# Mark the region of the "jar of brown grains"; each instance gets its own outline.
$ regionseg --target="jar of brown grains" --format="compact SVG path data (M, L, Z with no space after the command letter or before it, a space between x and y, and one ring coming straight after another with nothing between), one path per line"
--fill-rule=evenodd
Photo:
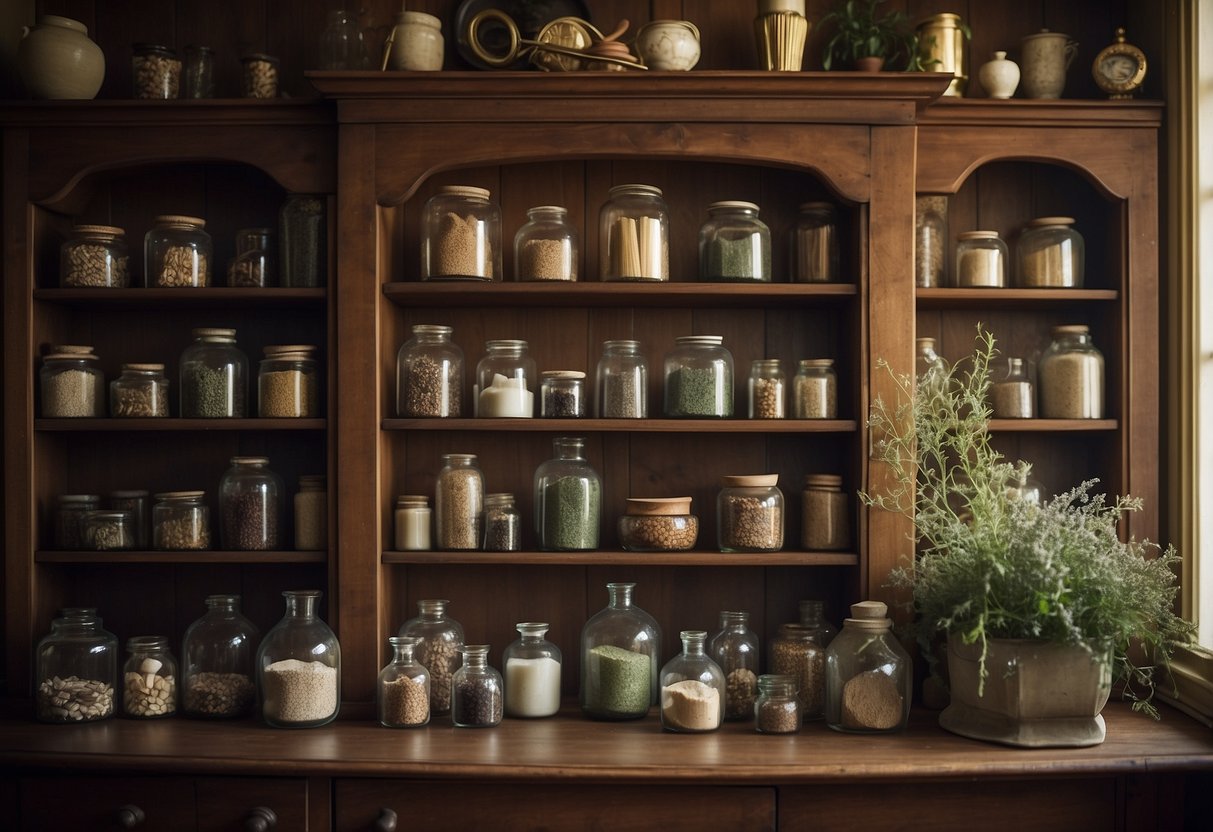
M259 365L258 384L259 416L273 418L310 418L319 416L319 375L314 355L315 347L308 345L265 346L264 356Z
M436 548L442 550L475 550L480 548L483 525L484 501L484 479L475 454L454 453L442 455L443 467L437 476L435 502Z
M1066 325L1054 327L1052 342L1040 360L1038 367L1040 414L1043 418L1066 419L1103 419L1104 397L1104 357L1094 345L1087 325Z
M377 691L378 719L383 726L391 728L421 727L430 721L430 676L425 667L416 660L415 651L422 640L416 637L392 636L388 640L393 652L393 660L379 673Z
M453 185L441 187L425 204L422 217L421 279L501 280L501 214L499 206L492 201L489 189L472 186Z
M780 360L776 359L753 360L748 385L749 419L779 419L785 417L785 401L786 379Z
M833 367L834 359L801 359L793 385L793 417L799 419L834 419L837 414L837 374Z
M182 64L173 49L159 44L137 43L132 46L133 97L139 99L178 99Z
M52 352L43 357L43 365L40 370L41 415L46 418L77 418L98 417L104 415L105 389L104 375L98 365L99 357L93 354Z
M804 488L802 494L802 534L801 543L804 549L811 551L844 550L850 546L851 538L849 496L841 490L842 476L826 474L809 474L804 476Z
M418 615L401 625L398 635L402 637L412 636L420 640L415 647L416 659L428 670L430 677L430 709L433 714L444 715L450 712L453 676L460 664L461 656L460 652L464 644L464 632L460 623L447 615L448 600L427 599L418 601Z
M721 478L722 487L717 498L718 544L722 552L750 552L779 551L783 545L784 497L777 486L778 474L727 476Z
M802 718L809 720L822 718L825 703L826 665L826 647L819 642L809 628L797 623L780 624L776 637L770 643L768 662L770 673L790 676L796 680L797 695L802 707Z
M256 648L260 637L258 629L240 611L240 595L218 594L205 598L207 612L188 627L184 635L181 659L182 683L182 711L189 716L214 719L245 717L251 713L255 699L254 665Z
M413 337L403 344L397 354L397 414L402 417L460 417L464 378L464 358L462 349L452 341L453 328L449 326L419 324L412 327Z
M772 674L765 674L758 677L757 686L758 692L753 711L755 722L755 729L760 733L783 734L799 732L802 721L802 709L797 694L797 684L795 676Z
M520 227L514 238L515 276L516 281L576 281L578 277L578 236L576 230L568 221L568 209L557 206L539 206L527 210L528 221Z

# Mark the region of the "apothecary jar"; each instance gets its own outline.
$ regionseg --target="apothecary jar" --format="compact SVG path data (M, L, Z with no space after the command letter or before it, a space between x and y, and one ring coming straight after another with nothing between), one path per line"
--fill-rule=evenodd
M681 733L699 733L713 731L720 727L725 713L725 679L722 670L705 652L706 631L683 630L680 634L683 651L664 665L660 673L660 720L663 730Z
M209 595L205 600L207 612L186 629L181 655L182 671L182 711L189 716L214 719L245 717L251 713L255 697L255 655L261 633L241 612L239 595Z
M554 457L537 467L534 480L535 525L541 549L551 551L592 550L598 548L602 498L601 480L584 455L585 439L580 437L558 437L553 440Z
M635 583L608 583L609 605L591 617L583 627L580 641L581 659L580 707L587 717L603 720L626 720L644 717L656 701L661 637L659 626L654 618L631 602Z
M560 708L562 659L560 649L545 638L550 624L543 622L522 622L515 626L521 637L509 645L504 652L502 658L505 687L505 714L510 717L523 718L536 718L554 715Z
M844 621L843 629L826 650L826 722L830 728L840 731L858 733L885 733L898 731L905 727L909 715L913 677L911 658L892 633L892 622L887 616L887 604L875 601L866 601L851 605L851 617Z
M236 330L225 328L197 328L192 331L194 340L182 353L179 364L180 415L184 418L244 418L247 414L246 406L248 377L248 359L236 345Z
M453 328L449 326L420 324L412 327L413 337L403 344L397 354L397 414L402 417L457 417L461 416L464 366L463 350L452 341Z
M712 635L708 644L708 655L720 668L724 675L725 687L724 715L726 720L740 720L752 717L760 667L760 654L758 638L748 626L749 613L744 611L720 611L719 616L719 630Z
M155 225L146 233L144 242L146 286L161 288L200 287L209 286L211 281L212 239L205 229L206 221L200 218L180 215L162 215L155 218Z
M642 184L622 184L611 188L599 214L600 279L604 281L669 281L669 241L670 229L669 210L660 188Z
M422 217L421 276L423 280L442 279L501 280L501 214L499 206L491 200L489 189L470 186L451 185L441 187L425 204Z
M279 547L284 488L281 478L270 467L267 457L231 457L230 468L224 473L219 486L220 538L222 548L230 550L271 550Z
M464 644L464 632L460 623L447 615L448 600L427 599L418 601L419 614L402 625L397 634L402 637L415 637L419 640L414 649L416 658L430 674L430 711L436 715L444 715L450 712L453 676L460 663L460 651Z
M490 645L464 645L461 649L462 665L455 673L452 683L452 721L455 727L468 728L481 728L494 727L502 721L504 702L504 686L500 672L488 664L487 659Z
M515 270L515 279L519 281L576 281L578 277L578 236L576 230L568 220L568 210L559 206L539 206L527 210L528 221L520 227L514 238Z
M1038 363L1040 417L1058 419L1103 419L1104 405L1104 357L1094 345L1087 325L1063 325L1054 327L1052 342Z
M443 550L475 550L480 548L483 529L484 499L485 490L483 475L478 465L477 455L454 453L442 455L443 467L437 477L434 514L436 530L436 548Z
M421 640L416 637L393 636L387 640L393 651L393 659L380 673L377 682L377 704L379 721L383 726L393 728L419 727L427 724L430 719L430 676L425 667L416 660L415 651Z
M114 711L114 698L118 667L118 639L102 627L102 620L92 611L65 611L63 616L52 621L50 633L43 637L36 648L36 716L39 721L53 723L70 723L94 721L111 717Z
M152 719L168 717L176 713L178 692L177 662L170 649L168 639L160 635L130 637L126 642L127 659L124 665L123 680L123 713L127 718Z
M256 663L260 713L263 720L272 727L311 727L326 724L336 717L340 704L341 650L335 634L318 615L317 607L322 594L319 590L283 591L286 607L285 615L265 636L257 651Z

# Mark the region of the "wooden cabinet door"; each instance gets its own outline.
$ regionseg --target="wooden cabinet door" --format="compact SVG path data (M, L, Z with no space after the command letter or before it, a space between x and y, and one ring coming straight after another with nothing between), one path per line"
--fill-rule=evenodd
M20 831L25 832L55 832L61 830L104 832L111 830L137 829L141 832L186 832L197 829L194 782L192 778L166 777L91 777L66 775L58 777L23 778L20 782Z

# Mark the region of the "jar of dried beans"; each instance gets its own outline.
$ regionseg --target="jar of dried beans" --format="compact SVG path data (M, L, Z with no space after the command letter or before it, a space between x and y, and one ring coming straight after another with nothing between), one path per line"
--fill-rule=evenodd
M175 51L165 46L156 44L136 43L133 47L132 67L133 73L133 96L138 99L177 99L179 94L181 69L181 62L177 57Z
M490 190L481 187L451 185L442 187L425 204L422 219L421 279L446 279L501 280L501 216L499 206L490 199Z
M604 281L669 281L669 210L660 188L641 184L625 184L612 187L599 215L600 279Z
M527 210L528 221L520 227L514 238L515 279L519 281L576 281L578 277L578 239L576 230L568 221L567 209L556 206L539 206Z
M210 595L204 600L208 611L189 626L185 632L181 657L182 683L182 711L189 716L214 719L244 717L251 713L255 699L255 653L260 636L258 629L240 612L240 595Z
M585 391L585 372L573 370L548 370L541 373L540 405L540 416L544 418L574 418L586 416L588 403Z
M280 530L283 493L282 479L268 467L270 461L265 457L233 457L230 461L231 467L224 473L219 486L220 536L222 548L229 550L271 550L279 548L281 539Z
M150 719L172 716L177 711L177 663L171 652L167 638L159 635L131 637L126 644L128 656L123 668L123 713L127 718Z
M717 502L718 532L718 547L725 552L750 552L779 551L783 545L784 497L777 486L778 474L723 476Z
M450 712L453 676L460 663L460 651L464 644L464 632L459 622L447 616L448 600L427 599L418 601L419 615L407 621L401 626L398 635L402 637L414 637L419 640L415 647L416 658L430 674L430 709L433 714L444 715Z
M826 648L814 635L811 629L796 623L780 624L776 637L770 642L768 664L771 673L789 676L795 679L797 699L801 702L803 719L818 719L822 717L825 705L826 665Z
M1064 325L1053 328L1053 340L1038 364L1040 413L1043 418L1068 419L1103 419L1104 397L1104 357L1094 345L1087 325Z
M157 493L152 511L153 545L155 549L163 551L193 551L210 549L211 544L209 507L205 504L205 491L175 491Z
M802 719L802 709L797 694L797 681L792 675L764 674L757 681L758 692L753 711L756 730L761 733L780 734L796 733L800 730Z
M463 664L454 675L452 682L452 721L455 727L475 728L494 727L502 721L504 710L504 686L501 673L486 663L490 645L466 645L461 649Z
M277 98L279 91L279 61L276 57L262 53L251 53L242 57L242 92L244 98L268 99Z
M781 361L777 359L753 360L748 385L749 419L779 419L785 417L785 400L786 380Z
M110 510L90 510L81 515L81 544L80 548L93 551L104 551L127 550L135 548L135 532L132 514L128 511Z
M450 339L454 331L450 326L428 325L414 325L412 329L413 337L402 345L397 356L397 414L402 417L459 417L461 413L461 397L463 386L464 356L461 348Z
M521 514L515 503L514 495L509 493L493 493L485 497L483 550L501 552L521 550L522 530L522 521Z
M195 217L176 215L162 215L155 218L155 226L146 233L144 242L145 254L146 286L158 288L199 287L209 286L211 281L212 239L205 230L205 220Z
M51 723L72 723L96 721L113 716L118 664L118 638L102 628L102 620L92 611L69 614L66 609L63 616L52 621L51 632L41 639L36 648L36 716L39 721Z
M66 288L127 288L129 284L129 256L123 228L101 225L80 225L73 228L68 239L61 247L60 286Z

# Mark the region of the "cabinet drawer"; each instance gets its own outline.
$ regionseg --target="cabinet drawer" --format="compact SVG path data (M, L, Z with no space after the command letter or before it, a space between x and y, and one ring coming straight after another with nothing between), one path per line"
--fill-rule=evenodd
M49 776L36 778L23 778L20 782L20 829L24 832L53 832L57 830L94 830L98 832L136 828L143 832L184 832L197 829L194 782L192 778L168 777L123 777ZM144 820L137 826L130 825L141 813ZM124 812L128 822L124 827Z
M266 809L276 818L276 826L266 828L280 831L309 830L307 781L303 779L282 779L250 777L240 778L210 777L196 780L198 832L243 832L257 828L256 819L267 817ZM326 801L330 798L325 794L319 798Z

